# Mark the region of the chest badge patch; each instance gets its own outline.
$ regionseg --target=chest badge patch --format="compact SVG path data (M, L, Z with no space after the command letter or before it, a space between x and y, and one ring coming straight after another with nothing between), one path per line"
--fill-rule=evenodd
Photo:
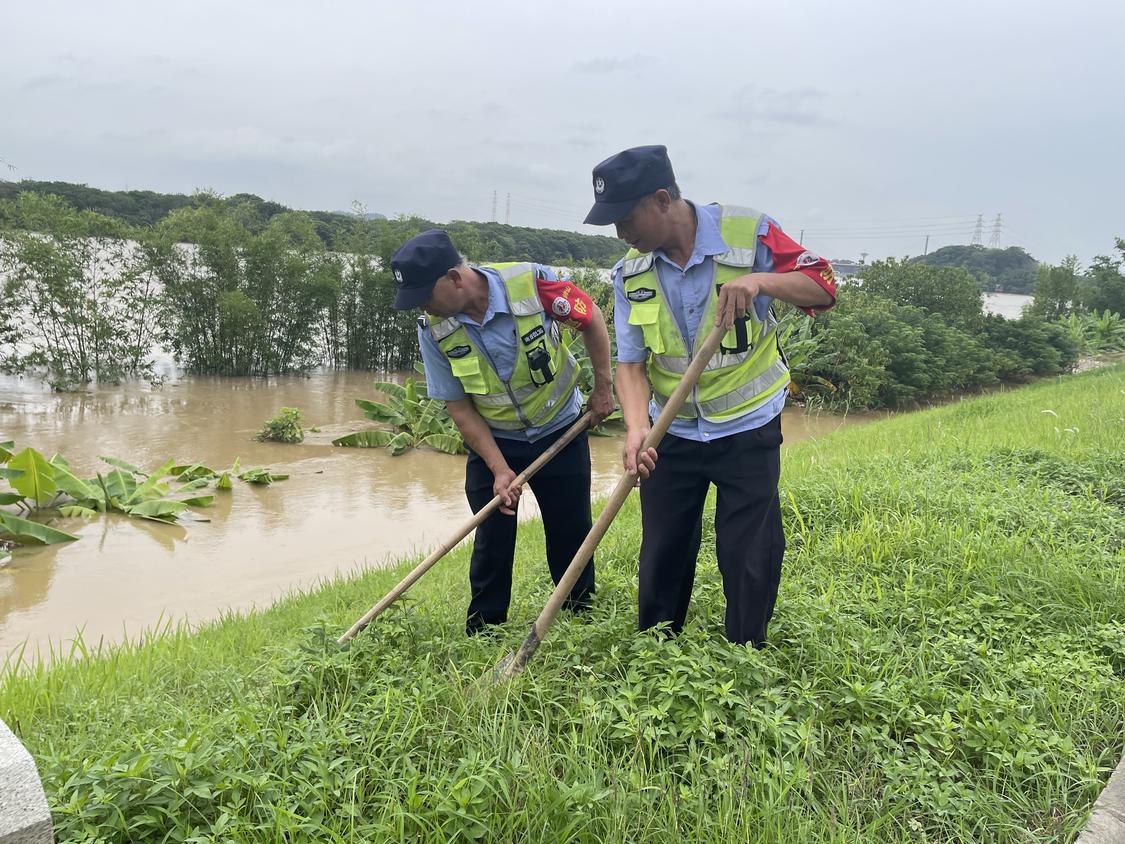
M656 296L656 292L654 289L641 287L626 293L627 299L633 302L644 302Z
M449 349L446 353L447 357L451 359L456 359L464 357L470 353L471 349L470 345L459 345Z
M544 336L545 330L543 326L539 325L529 331L521 336L521 340L525 345L529 345Z

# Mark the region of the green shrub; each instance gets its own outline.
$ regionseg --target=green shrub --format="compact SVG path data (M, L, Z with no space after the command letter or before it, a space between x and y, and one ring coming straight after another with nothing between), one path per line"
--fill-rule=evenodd
M283 407L278 415L265 423L254 439L261 441L268 441L288 443L298 443L304 440L303 421L299 408Z

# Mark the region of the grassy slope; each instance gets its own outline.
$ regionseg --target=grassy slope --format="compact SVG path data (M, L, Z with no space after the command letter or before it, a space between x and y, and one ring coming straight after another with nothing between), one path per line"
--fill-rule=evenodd
M221 621L193 637L175 630L143 647L127 646L86 661L9 676L0 689L0 713L39 760L61 840L163 841L558 840L842 841L1051 841L1071 838L1121 753L1125 703L1125 459L1125 368L1121 366L852 429L785 450L782 486L789 552L769 649L730 648L722 639L722 595L707 528L689 629L677 641L635 634L634 582L639 530L634 496L599 552L599 595L592 620L560 619L527 676L497 691L476 682L504 650L517 644L548 593L538 524L522 528L512 621L495 641L461 636L467 554L461 547L414 589L413 600L382 618L343 653L330 642L404 570L374 573L283 602L263 614Z

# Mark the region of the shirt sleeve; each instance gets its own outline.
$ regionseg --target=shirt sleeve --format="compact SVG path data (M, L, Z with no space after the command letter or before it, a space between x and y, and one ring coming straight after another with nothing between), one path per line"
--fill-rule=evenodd
M647 351L641 327L630 323L631 302L626 298L622 271L622 263L620 262L613 268L614 306L614 323L618 363L644 363L647 357Z
M456 401L466 398L466 394L457 378L453 374L447 359L431 336L428 330L418 326L418 337L425 373L428 395L432 398L445 401Z
M568 281L559 281L551 268L537 267L537 291L542 305L551 318L579 331L583 331L589 326L594 303L586 293Z
M759 253L764 249L768 252L770 269L761 271L770 271L778 273L785 273L797 271L806 275L832 296L832 302L828 304L800 308L812 317L818 312L826 311L834 306L836 298L836 283L833 269L828 261L794 241L782 231L776 221L769 220L764 223L765 231L759 233ZM756 268L760 258L756 257Z

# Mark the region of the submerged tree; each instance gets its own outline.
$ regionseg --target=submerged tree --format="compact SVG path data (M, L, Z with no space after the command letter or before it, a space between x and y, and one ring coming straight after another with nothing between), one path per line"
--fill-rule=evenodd
M126 375L154 376L151 354L159 328L158 285L139 251L126 238L129 230L120 224L89 212L77 212L56 197L21 194L14 210L34 231L13 231L5 236L0 257L4 273L3 306L0 310L0 335L8 332L11 342L4 345L4 366L19 371L42 367L56 386L88 383L95 380L116 382Z
M176 211L144 238L142 249L163 286L166 337L177 358L193 372L224 375L281 374L303 370L324 359L321 332L323 315L339 297L340 262L324 250L311 219L302 214L284 213L272 217L259 234L251 233L228 207L217 205Z

